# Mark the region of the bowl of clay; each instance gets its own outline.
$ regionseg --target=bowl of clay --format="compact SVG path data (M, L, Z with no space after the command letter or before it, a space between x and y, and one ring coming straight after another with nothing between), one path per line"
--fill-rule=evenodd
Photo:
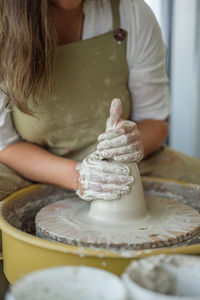
M196 256L178 255L162 255L161 255L140 259L131 263L126 269L122 276L122 278L130 293L131 299L135 300L139 300L143 299L148 300L195 300L200 299L200 258Z
M60 267L41 270L27 275L19 280L11 287L9 292L6 297L6 300L77 300L87 300L91 299L100 300L127 300L127 291L123 283L120 278L113 274L99 269L80 266L72 266L70 267Z

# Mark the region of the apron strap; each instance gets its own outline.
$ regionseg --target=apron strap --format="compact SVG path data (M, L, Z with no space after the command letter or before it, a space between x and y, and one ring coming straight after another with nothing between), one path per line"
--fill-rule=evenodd
M119 29L120 27L120 15L119 10L120 0L111 0L112 13L113 17L113 27L114 31L115 29Z

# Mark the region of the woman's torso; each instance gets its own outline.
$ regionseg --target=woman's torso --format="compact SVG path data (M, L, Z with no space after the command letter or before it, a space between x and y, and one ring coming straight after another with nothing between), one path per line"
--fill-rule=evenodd
M50 94L47 89L43 90L44 101L37 107L35 106L32 98L29 99L30 107L36 112L34 117L25 114L16 109L13 112L13 118L15 127L22 138L27 141L41 145L57 155L71 156L75 155L76 159L81 159L95 147L98 135L105 130L106 119L108 118L110 105L112 99L118 97L122 100L123 106L123 118L127 119L130 115L130 101L127 82L128 82L128 67L126 57L126 51L127 35L120 41L114 37L114 32L120 28L119 1L113 0L113 30L89 39L74 43L57 47L57 51L56 58L53 70L53 94Z
M165 48L159 30L158 26L152 13L146 5L143 0L120 0L120 7L121 27L128 31L127 50L127 58L129 69L128 87L131 95L131 106L132 108L131 119L135 121L139 121L143 119L165 119L169 114L169 93L168 80L166 75L165 54ZM112 29L112 13L109 0L85 0L85 4L84 9L85 19L83 31L83 39L87 39L107 32ZM19 142L19 137L13 125L10 113L4 110L5 99L1 96L0 109L0 150L15 142Z

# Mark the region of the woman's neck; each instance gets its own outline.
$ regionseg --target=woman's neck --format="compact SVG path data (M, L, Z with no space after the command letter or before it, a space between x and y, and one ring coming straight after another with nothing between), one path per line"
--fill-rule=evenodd
M58 9L65 11L67 10L67 11L79 9L82 4L83 0L49 0L50 5L53 6Z
M54 0L55 1L51 2L50 8L54 24L57 32L58 40L58 45L61 45L70 43L75 42L81 39L83 24L83 20L84 18L82 9L83 7L83 1L79 0L75 1L77 5L72 1L74 5L69 6L71 5L65 3L65 1L59 1L57 2ZM60 5L58 5L58 2L59 2ZM63 3L62 7L61 3Z

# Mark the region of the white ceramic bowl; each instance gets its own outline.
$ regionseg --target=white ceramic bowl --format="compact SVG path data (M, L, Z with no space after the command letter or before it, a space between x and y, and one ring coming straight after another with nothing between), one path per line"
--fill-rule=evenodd
M133 261L122 276L122 278L130 293L131 299L136 300L195 300L200 299L200 258L196 256L178 255L160 255L141 259L137 261ZM172 294L164 294L157 290L161 290L165 283L166 289L173 291ZM171 278L168 278L164 283L164 278L161 273L162 269L163 270L170 274ZM153 260L155 260L156 267L154 269L158 276L152 276L153 268L150 264L153 264ZM148 286L152 280L153 290L150 290ZM145 282L148 277L148 282L145 287ZM158 281L158 285L156 285L156 280Z
M84 300L127 300L127 291L122 280L120 278L113 274L96 268L71 266L73 267L61 267L46 269L29 274L18 281L12 286L5 300L77 300L75 299Z

